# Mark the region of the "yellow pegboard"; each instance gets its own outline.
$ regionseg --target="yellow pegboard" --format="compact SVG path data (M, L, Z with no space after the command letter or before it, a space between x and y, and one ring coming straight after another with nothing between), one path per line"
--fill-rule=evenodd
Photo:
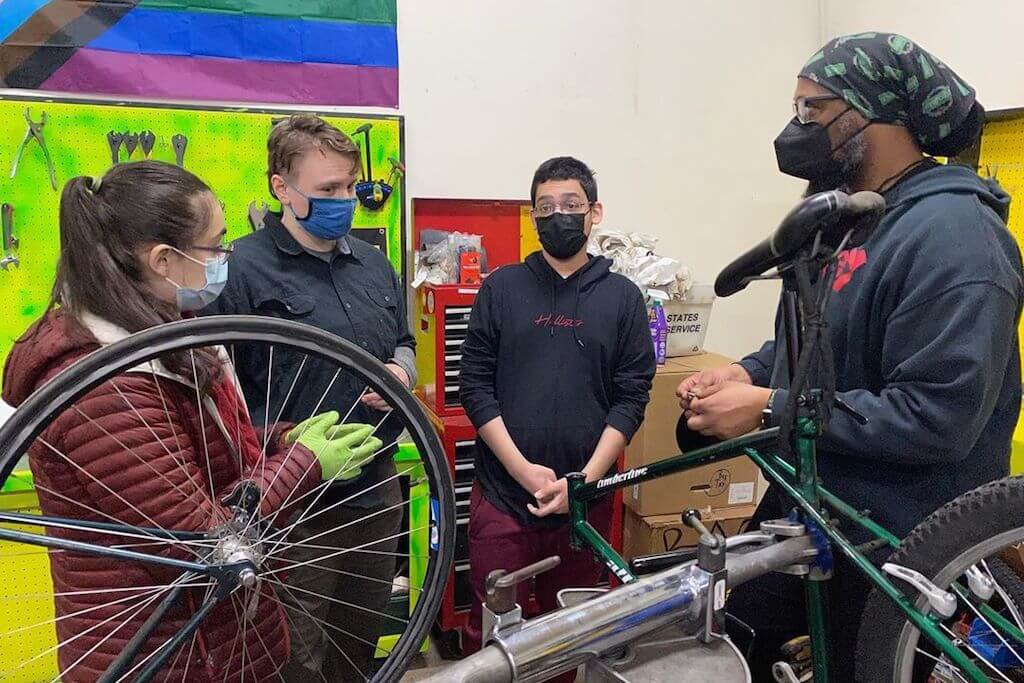
M979 169L981 173L995 176L1003 188L1012 198L1008 227L1020 246L1024 249L1024 112L1019 116L988 123L984 131L979 159ZM1024 357L1024 321L1022 321L1021 336L1022 357Z
M54 601L48 554L45 550L18 543L0 542L0 645L0 671L4 681L15 683L34 683L53 680L57 673L57 663ZM33 492L0 493L0 510L30 514L39 514L37 498ZM40 534L45 532L43 528L20 525L0 525L13 530Z
M1012 198L1008 228L1024 251L1024 111L1018 115L987 123L984 130L978 164L980 174L994 176L1003 188ZM1022 418L1017 427L1013 441L1013 456L1011 460L1011 474L1024 473L1024 412ZM1019 329L1022 357L1024 359L1024 319Z

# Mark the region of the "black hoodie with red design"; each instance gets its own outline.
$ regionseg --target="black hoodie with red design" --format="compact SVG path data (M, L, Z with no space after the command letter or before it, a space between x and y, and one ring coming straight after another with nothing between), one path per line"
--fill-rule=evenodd
M569 278L561 278L538 251L527 258L525 263L502 267L486 278L473 307L467 338L462 347L461 401L477 429L500 415L518 448L529 461L552 468L559 477L583 468L593 453L606 425L612 426L630 440L642 421L656 367L643 296L637 286L623 276L610 272L611 260L596 256ZM476 455L476 477L488 502L528 525L562 522L558 515L546 522L533 517L525 507L535 499L514 480L481 438Z

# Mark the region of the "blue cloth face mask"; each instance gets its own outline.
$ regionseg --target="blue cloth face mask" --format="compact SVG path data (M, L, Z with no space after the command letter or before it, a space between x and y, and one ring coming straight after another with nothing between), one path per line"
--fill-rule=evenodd
M326 240L337 240L347 235L351 231L354 214L357 202L356 198L345 199L313 197L306 195L285 179L286 184L293 190L308 201L309 205L306 217L299 217L289 205L289 208L302 228L311 235Z
M176 297L179 310L183 312L197 311L207 306L217 299L225 287L228 279L228 261L226 256L205 261L200 261L173 247L171 248L188 260L204 266L206 283L202 288L198 289L183 287L169 278L164 278L177 288Z

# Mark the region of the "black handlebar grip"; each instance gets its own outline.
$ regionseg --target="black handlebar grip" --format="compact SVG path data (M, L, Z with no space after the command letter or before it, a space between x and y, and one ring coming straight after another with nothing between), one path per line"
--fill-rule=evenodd
M873 192L858 192L851 196L837 190L813 194L793 208L770 237L740 256L722 270L715 282L716 296L726 297L742 290L749 280L786 261L809 242L817 233L831 225L839 225L844 218L860 219L869 216L880 217L886 208L883 196Z
M771 248L770 241L766 239L740 256L724 268L717 277L714 286L715 293L719 297L728 297L744 289L749 278L760 274L772 266L774 258Z

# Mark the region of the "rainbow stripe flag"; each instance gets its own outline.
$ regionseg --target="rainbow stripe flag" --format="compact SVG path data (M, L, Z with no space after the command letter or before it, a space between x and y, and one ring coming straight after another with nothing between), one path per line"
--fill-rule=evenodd
M0 0L0 85L7 87L130 97L349 106L398 107L398 57L395 0Z

